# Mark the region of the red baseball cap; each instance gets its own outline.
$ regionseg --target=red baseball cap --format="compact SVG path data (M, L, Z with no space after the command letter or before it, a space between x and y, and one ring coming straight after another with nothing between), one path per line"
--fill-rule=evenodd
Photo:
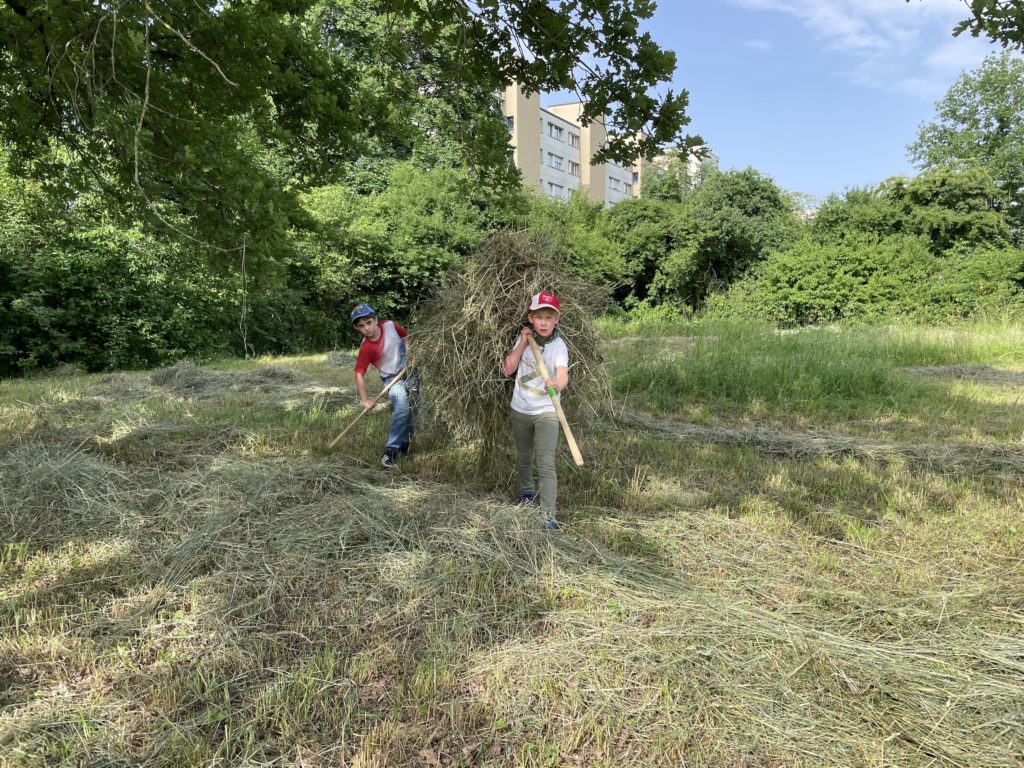
M556 312L560 310L560 304L559 299L549 292L540 292L532 297L529 308L530 311L535 311L544 308L550 308L555 310Z

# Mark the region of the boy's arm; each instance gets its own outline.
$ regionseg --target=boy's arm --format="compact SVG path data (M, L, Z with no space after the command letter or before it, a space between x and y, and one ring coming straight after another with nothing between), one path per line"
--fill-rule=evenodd
M374 404L372 399L368 395L365 380L365 376L363 372L356 371L355 376L356 384L359 397L365 409L369 409L373 407Z
M555 390L560 393L566 388L569 378L568 368L564 366L557 366L556 373L554 377L546 381L546 385L554 387Z
M524 326L521 331L517 344L505 358L503 364L503 372L505 376L513 376L516 372L519 366L523 354L528 344L528 339L532 334L532 330L528 327Z

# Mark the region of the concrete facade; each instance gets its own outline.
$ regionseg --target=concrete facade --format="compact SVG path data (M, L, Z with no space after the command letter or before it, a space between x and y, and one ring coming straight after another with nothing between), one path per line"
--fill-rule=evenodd
M590 160L607 139L606 129L602 119L583 127L580 117L583 107L580 102L541 108L537 93L526 97L518 85L512 85L503 93L502 104L516 165L522 173L524 183L553 198L567 199L574 190L583 190L590 199L608 205L638 196L640 167L626 168L614 163L591 164Z

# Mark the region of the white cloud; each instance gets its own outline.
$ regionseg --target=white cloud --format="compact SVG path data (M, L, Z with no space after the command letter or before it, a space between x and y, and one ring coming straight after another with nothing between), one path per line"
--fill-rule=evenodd
M952 29L969 11L960 0L838 0L731 0L734 4L751 10L782 13L795 17L827 48L848 57L851 61L844 73L849 80L863 87L904 93L930 101L940 97L961 72L978 67L986 55L997 48L990 42L968 36L952 37Z

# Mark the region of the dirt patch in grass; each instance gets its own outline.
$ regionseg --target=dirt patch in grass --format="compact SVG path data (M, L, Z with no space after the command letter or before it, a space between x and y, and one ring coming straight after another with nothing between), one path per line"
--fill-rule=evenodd
M912 366L899 369L914 376L933 378L948 378L992 386L1011 387L1024 387L1024 371L1009 370L996 368L989 365L975 364L959 364L943 366Z

